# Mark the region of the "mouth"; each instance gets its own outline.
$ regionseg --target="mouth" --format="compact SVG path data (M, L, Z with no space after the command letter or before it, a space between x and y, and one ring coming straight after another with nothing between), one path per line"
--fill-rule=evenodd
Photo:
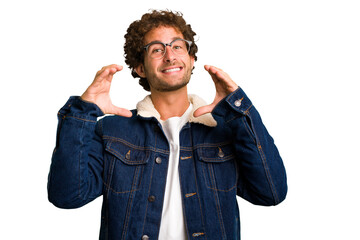
M164 73L169 73L178 72L182 70L184 68L180 67L175 67L171 68L165 69L160 72Z

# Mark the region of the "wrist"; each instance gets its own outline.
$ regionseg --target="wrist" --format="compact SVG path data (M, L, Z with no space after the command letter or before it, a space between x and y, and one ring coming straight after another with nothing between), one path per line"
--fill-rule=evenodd
M92 103L96 104L94 103L96 102L94 97L93 97L89 94L85 92L86 93L83 93L80 97L80 99L84 101L85 102Z

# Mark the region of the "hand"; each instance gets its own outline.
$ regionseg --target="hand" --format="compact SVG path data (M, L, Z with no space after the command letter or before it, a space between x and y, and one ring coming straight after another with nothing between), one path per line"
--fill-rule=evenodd
M194 117L198 117L207 113L213 112L212 111L217 104L219 102L225 97L229 94L235 91L238 87L236 83L229 77L229 75L222 70L213 66L207 65L205 65L205 70L208 71L214 82L216 90L216 93L214 101L209 105L204 106L197 109L194 113Z
M83 94L81 98L86 101L91 102L95 104L106 114L114 114L126 117L131 117L132 115L131 111L123 108L120 108L112 104L109 93L112 80L115 73L122 70L123 67L115 64L103 67L100 71L98 71L93 82L92 83Z

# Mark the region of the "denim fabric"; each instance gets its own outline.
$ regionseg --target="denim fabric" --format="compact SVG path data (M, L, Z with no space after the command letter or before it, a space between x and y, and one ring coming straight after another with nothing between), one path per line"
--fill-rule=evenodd
M71 97L58 114L59 118L56 147L53 154L48 183L48 198L56 206L62 208L78 208L102 195L103 199L100 239L141 239L146 235L150 239L157 239L160 225L169 156L169 145L158 121L153 117L140 117L134 109L132 117L108 116L97 121L97 117L104 115L95 104L82 101L79 97ZM180 149L179 172L184 216L189 239L199 240L240 239L240 222L236 194L254 204L269 206L277 204L284 200L287 192L286 172L281 158L273 140L265 128L257 111L241 88L218 103L212 114L217 122L217 127L210 127L197 123L187 123L180 132Z

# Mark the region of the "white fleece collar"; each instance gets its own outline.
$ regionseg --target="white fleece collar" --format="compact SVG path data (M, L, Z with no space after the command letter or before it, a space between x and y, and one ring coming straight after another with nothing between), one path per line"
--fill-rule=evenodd
M195 118L193 115L194 111L200 107L203 106L207 105L205 101L199 97L195 95L190 94L188 97L189 101L191 102L193 106L192 111L189 118L189 122L200 123L210 127L215 127L217 124L216 120L214 119L210 113L205 114L201 116ZM136 107L138 112L137 114L143 117L155 117L160 123L160 115L153 105L150 95L147 95L143 100L138 103Z

